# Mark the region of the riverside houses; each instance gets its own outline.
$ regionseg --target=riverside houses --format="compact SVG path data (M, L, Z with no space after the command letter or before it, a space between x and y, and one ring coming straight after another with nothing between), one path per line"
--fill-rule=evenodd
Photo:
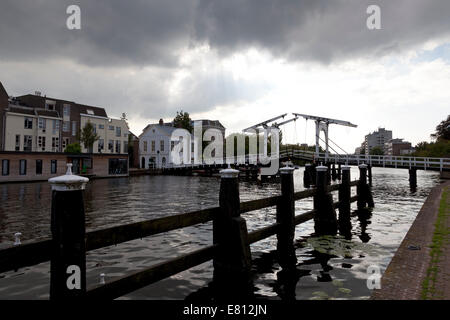
M0 82L0 182L35 180L45 180L53 176L63 174L66 163L73 163L73 173L99 177L118 176L128 175L128 125L124 119L115 119L108 117L104 108L84 105L69 101L42 96L39 92L17 97L9 97ZM99 137L90 151L81 142L82 154L71 155L64 153L65 148L70 144L77 141L77 134L85 125L90 121Z
M150 124L145 127L142 133L139 137L139 148L140 168L159 168L170 167L173 165L170 154L176 144L180 142L176 141L171 141L171 135L176 128L174 127L172 122L165 124L161 118L158 124ZM202 129L204 130L212 128L220 130L222 133L223 138L225 138L225 128L218 120L197 120L202 122ZM194 162L194 151L196 147L196 143L192 134L191 135L191 161ZM192 121L193 126L194 121Z

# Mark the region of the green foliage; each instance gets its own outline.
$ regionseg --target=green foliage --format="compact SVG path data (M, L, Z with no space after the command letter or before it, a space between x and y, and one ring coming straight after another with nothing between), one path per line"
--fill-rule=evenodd
M446 140L442 139L440 141L428 143L429 142L421 142L417 144L415 148L416 150L413 154L413 156L420 157L450 157L450 140Z
M85 148L86 148L92 153L93 144L98 140L99 140L99 136L95 133L94 128L91 122L89 120L85 125L83 129L81 131L79 135L79 139L83 144Z
M68 144L66 147L64 151L64 152L72 154L81 154L81 146L78 142L74 142L76 143Z
M384 151L380 148L382 147L375 146L377 147L372 148L369 153L371 155L384 155Z
M433 138L438 142L445 140L450 140L450 115L448 115L447 119L440 122L440 123L436 128L436 132L430 136Z
M173 120L173 123L174 127L178 128L182 128L188 130L191 134L193 130L193 128L191 121L192 121L189 115L189 113L185 112L184 113L182 109L179 113L177 110L177 114L176 116Z

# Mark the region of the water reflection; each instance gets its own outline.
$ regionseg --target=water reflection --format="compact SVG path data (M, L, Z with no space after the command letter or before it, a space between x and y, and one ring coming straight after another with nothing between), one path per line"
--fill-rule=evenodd
M418 186L415 192L410 191L407 170L373 168L373 193L375 204L373 211L354 211L349 225L340 224L339 236L314 237L314 223L310 221L296 227L296 252L297 263L295 267L282 269L276 260L276 237L271 237L251 245L254 260L251 296L274 299L316 299L367 298L371 292L366 288L367 266L375 264L384 270L418 212L430 190L438 181L438 173L418 171ZM219 182L217 178L197 177L144 176L137 177L95 180L89 183L85 193L86 222L88 229L96 229L206 208L218 205ZM135 271L197 249L212 243L211 222L91 252L87 255L88 285L97 284L100 273L105 273L107 280ZM0 184L0 246L10 246L13 242L15 232L22 232L24 241L50 236L50 189L47 183ZM125 296L121 299L194 299L204 297L206 292L210 292L212 284L212 263L208 262ZM39 265L0 275L0 298L24 298L43 299L48 298L48 279L49 263ZM267 183L260 185L244 181L240 183L241 201L279 194L279 185ZM275 221L275 207L244 214L249 231L269 225ZM296 215L312 209L312 199L296 201ZM295 191L303 190L303 168L294 172ZM351 173L352 179L358 178L358 169L352 168ZM356 193L352 187L352 196Z

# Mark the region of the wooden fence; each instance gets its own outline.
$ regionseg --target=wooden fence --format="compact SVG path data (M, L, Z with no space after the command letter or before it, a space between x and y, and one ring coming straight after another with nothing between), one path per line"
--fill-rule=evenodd
M350 170L344 171L341 184L329 185L318 180L326 181L326 175L321 175L317 166L317 187L294 193L292 169L281 173L281 195L255 200L240 202L238 188L237 170L227 169L221 171L220 206L211 208L92 231L84 233L84 208L75 206L69 201L82 201L82 197L73 197L74 192L78 192L82 195L82 191L63 191L53 190L52 215L52 238L36 242L26 242L0 251L0 272L14 270L51 260L51 280L50 299L61 299L73 297L104 299L114 299L213 259L214 265L214 272L226 277L242 274L251 264L251 254L249 245L273 235L277 235L279 245L277 249L281 261L288 259L291 253L287 252L292 245L295 226L314 218L316 228L321 222L320 216L330 217L330 211L325 213L323 196L335 191L339 191L339 201L331 204L332 209L339 208L339 220L349 215L350 203L358 201L358 207L370 204L366 201L363 186L367 186L365 170L361 168L359 181L350 181ZM213 244L141 270L86 288L86 279L85 258L86 252L178 229L197 225L213 220ZM277 208L276 220L273 224L251 232L247 232L245 219L240 216L249 212L273 206ZM295 201L314 196L314 209L295 216ZM67 267L78 263L82 284L68 288L67 279L71 275ZM78 213L82 220L81 230L74 232L78 225L74 221L65 226L60 215ZM357 196L350 197L350 188L358 185ZM80 241L77 246L73 244L77 237ZM58 200L58 196L64 197ZM68 211L67 207L73 208Z

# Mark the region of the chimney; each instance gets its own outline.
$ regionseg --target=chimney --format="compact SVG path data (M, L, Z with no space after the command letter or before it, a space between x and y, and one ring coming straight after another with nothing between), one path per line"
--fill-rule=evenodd
M164 124L163 119L160 119L159 121L159 125L163 125Z

